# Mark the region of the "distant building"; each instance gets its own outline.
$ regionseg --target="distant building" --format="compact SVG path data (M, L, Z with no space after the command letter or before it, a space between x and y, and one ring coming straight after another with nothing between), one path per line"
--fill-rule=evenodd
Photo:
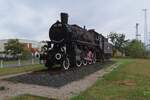
M34 41L32 40L18 39L20 43L24 44L26 48L30 49L32 53L38 52L40 50L41 46L41 42ZM7 43L9 39L2 39L4 40L0 40L0 53L4 52L5 48L4 50L5 46L6 42Z
M4 40L0 40L0 52L3 52L4 50L5 45L6 41Z

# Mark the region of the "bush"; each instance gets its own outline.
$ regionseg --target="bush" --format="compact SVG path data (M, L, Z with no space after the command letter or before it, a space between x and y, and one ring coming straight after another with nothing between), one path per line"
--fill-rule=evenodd
M3 86L0 86L0 91L6 90L7 89Z
M24 51L22 53L22 57L21 58L25 60L28 59L32 58L32 54L31 51L24 49Z
M136 40L132 40L128 45L126 49L126 55L132 57L137 58L144 57L144 44L140 41Z

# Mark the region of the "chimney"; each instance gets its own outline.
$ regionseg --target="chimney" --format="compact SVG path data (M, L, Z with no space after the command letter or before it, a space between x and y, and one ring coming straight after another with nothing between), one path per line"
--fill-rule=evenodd
M86 26L82 27L85 29L86 29Z
M68 14L66 13L61 13L61 22L64 24L68 24Z

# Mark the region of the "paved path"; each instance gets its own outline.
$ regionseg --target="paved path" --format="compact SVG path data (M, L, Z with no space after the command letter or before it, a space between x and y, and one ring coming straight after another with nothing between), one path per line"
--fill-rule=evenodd
M0 86L4 86L8 88L9 89L3 90L5 91L0 91L0 100L7 100L12 96L16 96L22 94L31 94L41 96L52 98L57 98L61 100L67 100L71 97L75 95L77 95L82 91L86 90L87 88L91 86L95 83L97 79L101 79L104 75L110 72L114 69L118 67L121 63L116 63L109 67L99 70L96 72L87 76L83 79L82 80L74 81L70 83L65 85L65 86L58 88L54 88L45 86L33 85L18 83L14 83L6 81L0 80Z

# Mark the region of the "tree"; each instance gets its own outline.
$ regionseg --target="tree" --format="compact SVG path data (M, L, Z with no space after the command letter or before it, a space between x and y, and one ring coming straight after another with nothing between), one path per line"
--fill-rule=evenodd
M23 46L24 48L23 44L19 43L19 40L17 39L12 39L8 40L8 41L5 45L5 53L7 54L14 55L15 56L19 54L23 51Z
M133 41L129 42L128 46L126 48L127 52L126 52L128 56L136 58L143 57L144 57L144 45L141 41L135 40L131 40Z
M114 32L110 32L110 35L109 33L108 37L112 43L114 47L113 52L113 56L115 54L117 50L121 52L123 54L125 51L126 44L128 41L129 40L125 40L125 35L123 34L119 34Z
M31 50L24 45L25 44L20 43L18 39L12 39L8 40L8 41L5 46L5 53L8 54L18 57L19 55L17 54L21 54L21 58L23 59L27 59L27 58L31 57Z
M20 58L24 59L28 59L32 57L32 54L30 49L26 47L24 47L22 53L22 57Z

